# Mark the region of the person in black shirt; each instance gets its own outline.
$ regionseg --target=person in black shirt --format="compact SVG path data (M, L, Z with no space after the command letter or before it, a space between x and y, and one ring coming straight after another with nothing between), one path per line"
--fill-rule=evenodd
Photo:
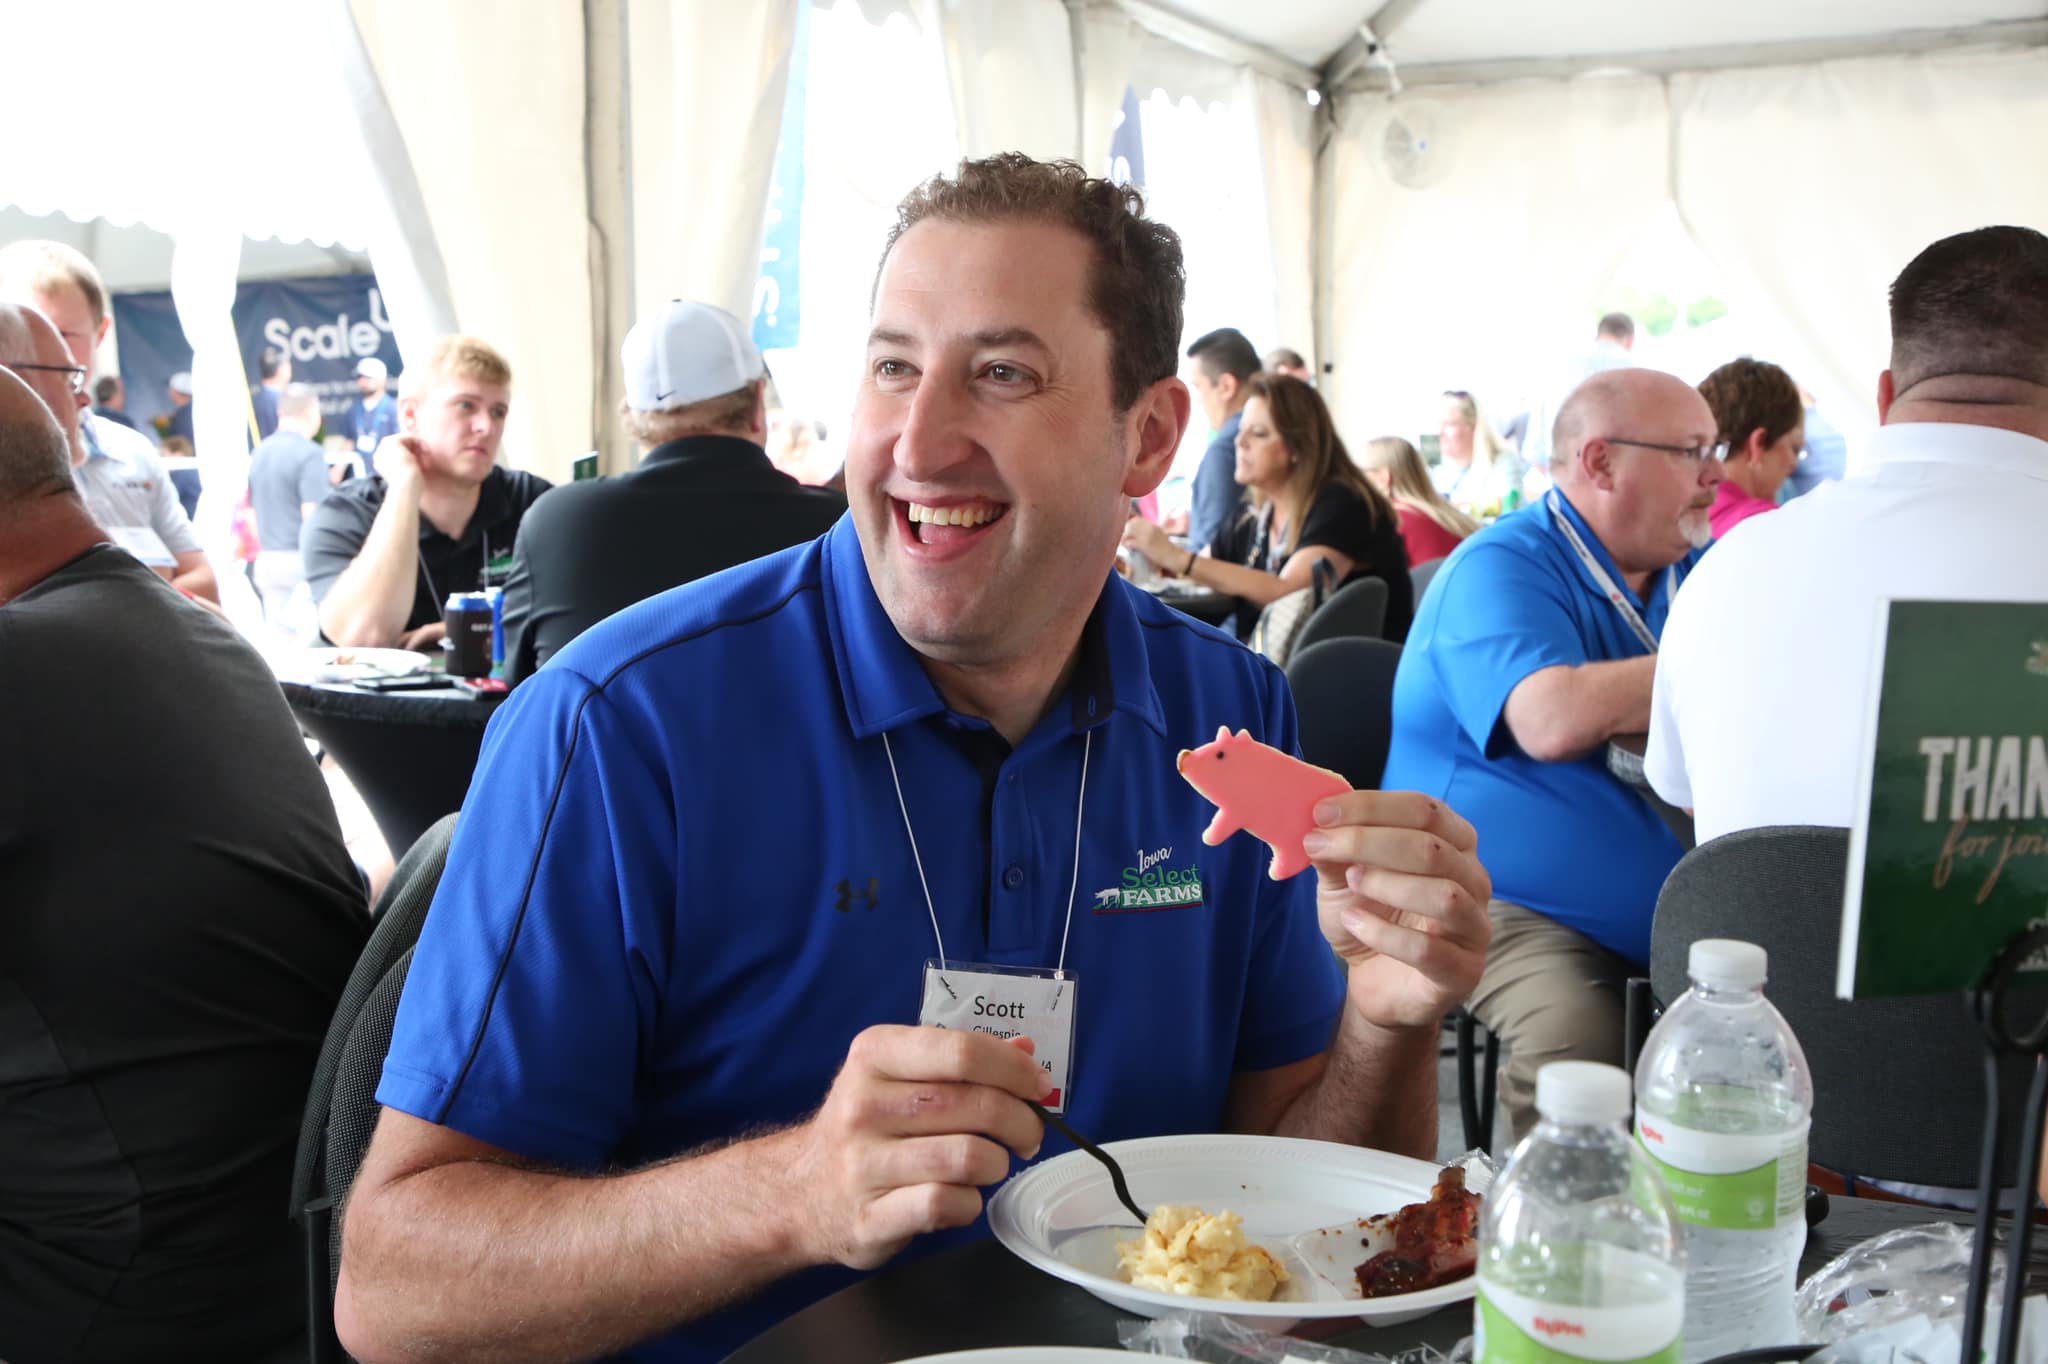
M279 427L279 403L286 389L292 382L291 354L285 348L268 346L260 352L258 360L260 383L250 389L251 403L259 442L273 435Z
M285 1214L299 1120L323 1035L369 928L363 885L347 857L330 799L268 668L232 628L105 539L77 496L59 426L12 373L0 368L0 815L0 1357L15 1361L266 1358L304 1332L305 1290L298 1232Z
M616 477L566 485L543 497L524 518L504 595L504 624L509 677L516 683L532 673L585 628L651 595L821 535L846 510L843 495L805 487L772 466L765 453L764 363L741 321L720 308L676 300L630 330L622 349L625 424L640 444L644 459L635 470Z
M1403 641L1413 615L1413 591L1397 515L1389 500L1362 475L1337 434L1330 413L1316 390L1298 379L1263 372L1253 377L1237 440L1236 478L1249 490L1249 508L1223 529L1206 555L1179 549L1157 525L1136 516L1128 523L1124 543L1142 552L1168 576L1185 576L1241 600L1234 621L1239 638L1248 640L1263 608L1288 593L1311 586L1315 561L1328 561L1339 586L1358 577L1379 577L1389 585L1384 637Z
M442 610L447 595L503 585L524 512L551 486L545 479L495 465L510 403L510 364L480 338L453 334L437 341L424 362L406 368L398 400L400 431L377 446L373 475L345 482L327 496L301 529L301 555L324 637L336 645L438 650L443 635Z

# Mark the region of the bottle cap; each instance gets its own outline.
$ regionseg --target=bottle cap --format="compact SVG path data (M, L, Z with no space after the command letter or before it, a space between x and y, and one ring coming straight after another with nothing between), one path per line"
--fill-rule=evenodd
M1718 989L1758 989L1767 979L1767 953L1761 946L1737 940L1721 939L1701 939L1690 945L1687 973L1696 982Z
M1597 1124L1624 1121L1631 1114L1632 1094L1630 1077L1618 1067L1596 1062L1563 1061L1546 1064L1536 1074L1536 1107L1540 1115L1551 1121L1570 1124Z

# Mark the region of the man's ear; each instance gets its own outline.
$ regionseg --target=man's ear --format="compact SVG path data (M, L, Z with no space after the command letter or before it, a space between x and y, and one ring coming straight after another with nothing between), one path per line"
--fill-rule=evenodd
M1243 382L1235 374L1225 371L1216 375L1211 382L1223 404L1228 408L1236 403L1244 388Z
M400 430L405 434L415 434L417 425L417 411L421 398L417 395L400 396L397 401Z
M1132 452L1122 489L1125 496L1135 498L1153 492L1166 478L1189 422L1191 399L1187 386L1176 376L1156 381L1139 395L1125 419L1125 447Z
M1615 485L1615 473L1616 447L1604 439L1593 438L1585 441L1573 457L1587 482L1601 491L1612 491Z
M1896 399L1894 375L1888 367L1880 373L1877 389L1877 408L1882 425L1888 418L1888 413Z

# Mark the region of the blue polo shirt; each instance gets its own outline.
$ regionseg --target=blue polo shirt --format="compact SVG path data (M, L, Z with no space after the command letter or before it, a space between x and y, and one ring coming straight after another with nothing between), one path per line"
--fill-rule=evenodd
M1635 658L1648 652L1559 531L1544 501L1537 501L1469 538L1449 557L1428 587L1408 637L1395 680L1393 730L1382 787L1418 790L1441 798L1474 824L1496 897L1549 916L1636 964L1646 963L1654 900L1683 850L1648 803L1606 771L1604 750L1568 763L1537 762L1519 750L1502 716L1508 696L1523 679L1542 668ZM1641 614L1652 635L1662 635L1674 577L1680 583L1704 551L1693 551L1675 566L1675 574L1656 573ZM1613 582L1623 576L1584 519L1560 492L1557 504Z
M881 737L888 734L950 961L1054 966L1075 888L1066 967L1078 980L1070 1118L1097 1139L1219 1130L1231 1076L1312 1057L1332 1040L1345 985L1315 920L1312 877L1271 882L1267 847L1246 835L1209 849L1199 839L1213 808L1175 773L1175 756L1230 724L1292 751L1296 724L1281 674L1235 642L1109 577L1089 622L1071 690L1013 750L982 721L950 712L876 600L850 517L816 541L647 599L585 632L522 685L492 719L444 878L414 959L378 1095L380 1102L552 1165L591 1171L635 1166L815 1111L861 1028L918 1021L923 966L937 946ZM809 1271L632 1353L638 1360L716 1360L781 1318L858 1276L838 1268ZM1085 746L1087 779L1077 883L1074 822ZM918 1252L985 1232L985 1225L919 1242Z

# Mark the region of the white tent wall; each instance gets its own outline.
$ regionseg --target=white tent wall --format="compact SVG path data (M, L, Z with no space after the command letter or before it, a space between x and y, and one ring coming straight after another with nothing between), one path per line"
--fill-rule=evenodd
M1241 75L1256 137L1262 205L1267 219L1274 333L1264 344L1267 349L1283 344L1301 352L1313 368L1317 362L1314 329L1314 118L1304 92L1263 73L1246 68Z
M593 390L591 339L594 323L585 168L584 14L582 6L524 5L518 23L478 23L476 7L461 0L350 0L350 9L415 173L432 239L442 245L453 322L503 351L514 369L513 398L504 449L506 461L557 480L568 477L573 459L590 448Z
M1076 37L1080 58L1082 88L1080 142L1076 157L1091 174L1102 175L1109 171L1111 143L1126 88L1130 86L1143 34L1122 10L1100 3L1081 7Z
M1469 389L1494 411L1520 398L1531 380L1589 344L1595 292L1665 200L1671 134L1663 84L1640 76L1586 78L1432 90L1408 96L1354 95L1334 100L1334 134L1322 150L1318 169L1325 180L1322 279L1323 358L1335 364L1323 387L1348 441L1435 430L1444 388ZM1428 105L1437 119L1435 182L1422 189L1396 184L1381 165L1378 144L1390 115Z
M1181 348L1214 328L1238 328L1261 351L1281 342L1271 229L1260 191L1263 181L1256 122L1240 72L1219 67L1214 88L1222 97L1206 100L1155 86L1141 105L1145 144L1145 197L1147 213L1180 234L1187 280ZM1196 407L1174 462L1173 477L1192 477L1210 438L1206 423ZM1181 494L1168 489L1167 505L1176 507ZM1150 84L1142 66L1138 78Z
M325 22L322 48L334 55L333 67L322 72L335 86L331 135L337 166L336 184L359 186L353 198L401 358L423 355L435 336L456 330L454 304L444 256L425 207L423 192L402 133L348 0L328 0L305 13Z
M218 0L219 40L194 47L188 17L171 7L140 0L78 0L62 6L12 6L6 15L8 49L45 58L14 63L0 91L0 121L17 130L49 128L57 119L63 135L11 137L0 175L0 202L29 215L61 214L88 227L58 237L91 253L101 246L101 219L112 248L131 248L108 273L116 286L166 285L172 269L163 238L230 234L362 247L366 233L355 202L337 208L326 201L331 188L314 165L302 176L251 176L249 168L303 153L292 146L304 130L257 112L304 98L317 115L329 93L316 78L309 93L296 73L253 59L233 37L259 31L295 50L316 50L325 33L324 15L294 8L273 19L257 0ZM160 88L166 52L180 53L181 96L159 101L149 112L150 146L163 149L237 147L239 156L143 155L119 158L121 174L108 174L106 150L134 145L137 113L132 99L114 97ZM61 55L78 50L86 35L119 35L94 45L89 78ZM219 250L206 258L233 271L235 254ZM154 230L145 244L121 230L139 224ZM138 279L137 247L147 252L150 279Z
M752 316L754 284L760 273L763 222L788 79L798 0L756 0L746 5L676 4L669 0L631 0L631 134L635 316L644 316L666 299L685 298L714 303L743 318Z
M801 345L768 355L781 399L793 415L826 424L826 448L840 445L859 380L869 324L869 289L898 202L908 188L955 165L959 154L939 37L933 24L918 22L907 4L887 7L839 0L812 11L804 119L805 179L801 215ZM829 471L830 449L819 460Z
M1888 357L1886 289L1903 266L1927 244L1954 233L2001 222L2048 227L2048 185L2039 150L2048 148L2048 50L1962 51L1805 65L1672 76L1676 200L1692 235L1727 280L1731 304L1779 312L1797 355L1778 358L1820 396L1823 410L1875 420L1875 382Z
M1059 0L925 0L918 8L938 26L961 155L974 159L1002 151L1022 151L1039 159L1074 158L1077 152L1078 133L1074 75L1074 43L1067 6Z

